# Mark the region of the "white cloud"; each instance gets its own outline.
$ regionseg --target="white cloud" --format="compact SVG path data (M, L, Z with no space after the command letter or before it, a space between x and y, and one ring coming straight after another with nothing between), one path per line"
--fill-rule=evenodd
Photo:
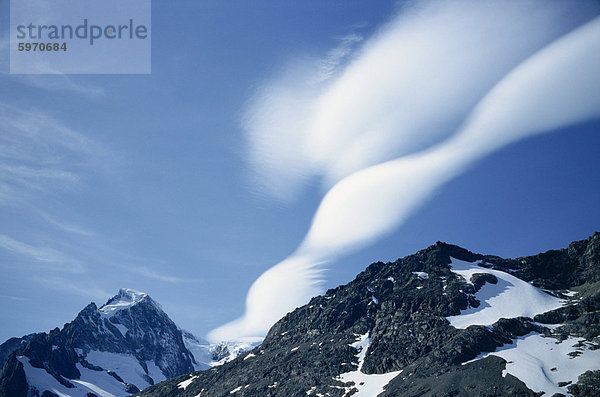
M326 258L360 248L395 229L442 184L456 176L478 159L508 144L535 134L548 132L595 118L600 116L600 80L597 75L600 67L600 17L590 22L561 38L535 54L519 65L495 85L474 109L464 124L454 136L431 149L364 169L342 180L329 191L321 203L301 249L314 254L316 258Z
M322 270L311 256L291 256L265 272L253 284L248 293L246 301L246 312L244 316L212 331L208 336L209 340L216 342L226 340L240 340L264 335L270 326L290 310L304 303L306 299L318 294L320 290Z
M329 191L321 203L302 247L302 251L314 253L317 258L328 257L360 248L395 229L443 183L453 178L478 159L508 144L535 134L544 133L592 119L600 116L600 80L597 75L600 67L600 18L596 18L536 53L515 68L495 85L474 109L456 134L445 141L427 150L364 169L342 180Z
M399 36L393 27L368 44L362 54L328 90L308 106L322 110L306 124L315 141L308 151L316 164L335 180L346 173L360 169L341 180L326 194L316 213L309 231L297 252L259 277L248 292L245 316L213 331L209 337L231 339L265 334L274 321L312 296L319 281L319 264L361 248L395 229L433 194L439 186L455 177L480 158L503 146L531 135L550 131L600 116L600 80L597 73L600 68L600 19L596 19L559 39L537 52L539 45L561 33L569 23L581 22L582 18L571 19L563 25L557 24L568 2L535 2L433 3L411 12L394 23L404 34ZM396 49L404 46L420 60L406 69L402 57L394 56ZM417 133L422 133L435 144L419 152L411 144ZM457 132L442 141L435 128L446 124ZM494 29L496 21L501 21L502 30L511 25L512 31L509 39ZM349 152L354 156L339 170L336 166ZM372 144L365 144L373 134L384 138ZM508 56L510 61L501 66L499 55ZM466 64L452 58L452 54L467 59ZM523 5L534 8L521 15ZM477 48L477 34L485 38ZM469 54L482 51L480 59ZM430 55L441 50L442 57ZM394 160L387 158L395 154L401 156ZM413 24L419 28L405 30ZM377 79L364 75L376 74ZM429 33L446 32L437 36Z
M317 83L320 69L308 61L298 62L284 74L266 83L251 102L243 123L249 142L249 159L260 187L278 199L289 200L297 197L302 185L313 177L322 175L326 188L357 170L417 151L434 144L453 133L472 108L498 80L529 55L597 13L599 8L590 3L528 1L524 2L424 1L405 7L402 13L350 56L348 48L342 46L331 53L341 52L350 63L327 62L333 55L326 56L322 63L329 66L327 75L336 77Z

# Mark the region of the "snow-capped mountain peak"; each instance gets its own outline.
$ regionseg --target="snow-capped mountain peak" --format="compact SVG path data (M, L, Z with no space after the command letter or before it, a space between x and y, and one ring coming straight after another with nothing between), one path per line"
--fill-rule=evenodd
M121 288L116 296L110 298L106 304L99 308L99 311L103 314L109 316L114 315L118 311L129 308L138 303L146 299L150 299L146 293L138 291L133 289L125 288Z
M104 305L99 308L93 302L86 306L73 320L60 329L25 337L0 345L0 350L6 358L7 369L0 377L0 396L55 395L76 397L97 396L126 396L166 379L195 370L195 359L184 343L182 333L178 327L148 294L135 290L123 288Z

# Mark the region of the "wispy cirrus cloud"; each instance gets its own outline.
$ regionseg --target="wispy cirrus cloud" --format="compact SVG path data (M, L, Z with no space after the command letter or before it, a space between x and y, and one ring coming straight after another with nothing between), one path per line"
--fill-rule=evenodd
M15 77L20 83L47 91L56 92L65 92L83 96L92 99L104 97L105 92L104 87L98 86L75 80L75 78L62 74L55 74L51 75L24 75Z
M49 216L48 197L77 189L91 175L98 172L100 163L111 155L108 150L83 134L73 130L41 111L34 109L23 109L0 102L0 206L8 206L28 214L35 213L40 215L44 222L36 227L38 231L49 225L61 231L80 236L91 236L90 232L63 219L59 221L56 216ZM20 239L12 237L14 230L5 228L4 234L0 235L0 248L11 253L21 262L42 271L76 274L86 272L85 262L70 252L64 250L69 244L57 246L56 241L47 241L43 244L30 243L26 240L39 241L32 233L21 233Z
M242 121L246 134L248 159L252 169L252 184L260 194L266 194L283 202L292 201L312 175L311 167L301 150L305 145L302 131L306 128L314 99L340 72L342 66L351 60L356 48L365 39L358 32L336 38L337 45L320 59L303 59L293 64L272 80L259 87L256 94L250 101Z
M89 282L78 284L72 280L56 276L48 277L33 276L32 280L42 286L60 292L92 299L97 299L101 303L114 295L114 290L112 293L101 288L92 286Z
M102 268L111 267L119 269L119 271L128 273L151 280L174 284L187 283L198 283L203 281L199 279L179 277L163 272L156 268L131 263L132 257L113 250L105 251L106 257L98 258L93 255L84 259L78 258L76 253L65 253L71 250L69 246L65 247L65 251L42 245L35 245L21 241L4 234L0 234L0 249L10 253L16 257L18 262L35 268L49 274L63 273L68 274L78 274L85 273L89 267L98 267ZM94 237L94 252L102 252L102 244L97 241L103 239L101 235L85 233L84 237ZM78 230L72 233L80 234ZM123 257L128 257L125 263Z
M17 296L5 295L0 295L0 298L11 300L11 301L22 302L30 301L32 299Z
M357 33L352 33L347 35L336 38L338 45L328 52L324 58L318 61L317 82L322 82L334 77L339 70L339 66L346 62L353 53L357 45L364 40L363 36Z
M484 2L432 2L419 3L405 11L374 39L367 41L358 58L322 93L306 100L307 106L297 125L286 127L293 130L296 147L303 141L305 150L292 159L282 158L281 167L305 160L312 164L313 174L323 176L327 184L334 184L320 204L308 233L296 252L261 275L248 291L245 315L209 333L211 339L237 339L265 334L269 327L288 311L306 302L319 287L321 264L368 245L397 228L441 186L461 173L477 160L510 143L534 135L600 117L600 40L600 18L589 20L600 13L599 5L589 2L545 2L509 3L496 1ZM289 167L287 178L306 179L311 170ZM277 183L268 169L263 176L272 183ZM258 124L248 124L249 134L261 135L253 130ZM269 103L278 103L277 98L269 98Z
M145 266L135 266L123 265L122 268L132 273L142 276L146 278L163 282L178 284L179 283L198 283L202 281L202 280L194 278L184 278L166 274L166 273L157 271L157 270L149 268Z
M37 208L32 208L32 210L39 214L41 218L56 228L62 231L72 234L88 237L92 237L97 236L97 233L83 226L57 219L57 218Z
M101 163L101 159L108 155L108 151L100 145L84 135L69 128L39 110L24 110L5 104L0 104L0 171L0 204L12 204L21 202L25 198L29 198L38 193L52 189L67 189L87 174L97 169L96 165Z
M25 257L28 261L32 260L38 265L42 265L47 270L68 273L81 273L85 271L85 266L77 260L62 252L50 247L32 245L16 239L4 234L0 234L0 248L10 252L19 257Z
M84 82L85 77L74 77L63 74L57 74L47 75L49 74L31 75L9 74L10 65L9 63L10 57L0 57L0 78L9 79L14 82L51 92L60 92L78 95L91 99L95 99L103 97L105 93L104 87L99 86ZM0 52L8 55L10 47L10 40L8 34L0 37Z

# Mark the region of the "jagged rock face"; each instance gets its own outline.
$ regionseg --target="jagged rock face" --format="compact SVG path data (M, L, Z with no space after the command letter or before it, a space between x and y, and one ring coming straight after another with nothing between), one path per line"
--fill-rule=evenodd
M28 388L31 395L44 393L34 384L25 384L25 393L22 393L24 374L43 384L48 383L48 375L70 391L71 395L87 395L87 390L77 387L77 380L88 381L87 377L96 380L102 374L105 383L111 387L111 394L128 395L156 382L194 370L194 358L185 346L181 331L149 296L136 291L123 289L99 309L93 302L82 310L73 321L65 325L62 330L57 328L49 332L30 335L22 338L13 338L0 346L0 352L8 355L0 380L0 396L26 396ZM23 369L30 368L30 373Z
M0 345L0 365L3 364L10 355L12 353L20 348L24 347L33 337L38 334L30 334L19 338L11 338L7 340L7 341Z
M150 297L146 295L126 310L118 310L108 315L102 310L117 299L123 299L120 293L97 311L93 303L84 309L72 323L66 325L62 333L65 338L65 343L87 350L99 350L120 353L133 354L140 361L154 361L162 371L167 378L190 370L194 358L184 345L182 333L173 322Z
M0 396L6 397L15 396L26 396L28 391L28 386L25 373L22 364L15 359L11 359L6 361L2 370L2 375L0 378Z
M144 390L142 396L256 396L349 396L354 388L361 391L361 382L348 383L342 374L355 373L372 381L368 374L394 374L386 387L371 395L398 396L507 396L532 396L537 395L518 377L502 374L509 364L499 356L481 358L480 354L511 345L535 335L551 336L558 341L576 337L586 338L592 349L600 346L598 310L600 306L600 233L587 240L573 243L568 248L524 258L508 259L474 254L462 248L438 242L434 246L392 263L374 263L348 284L330 290L287 315L272 327L261 346L220 367L177 377ZM487 269L501 270L496 275L509 274L542 288L565 300L565 306L532 317L500 318L490 325L472 325L462 329L452 326L447 318L490 305L477 298L479 292L501 287L504 282ZM481 272L475 271L469 281L451 269L452 259L481 263ZM599 381L600 371L590 371L567 390L574 394L591 389ZM566 289L576 288L579 293L576 297L564 295ZM361 348L355 347L359 336L370 343Z

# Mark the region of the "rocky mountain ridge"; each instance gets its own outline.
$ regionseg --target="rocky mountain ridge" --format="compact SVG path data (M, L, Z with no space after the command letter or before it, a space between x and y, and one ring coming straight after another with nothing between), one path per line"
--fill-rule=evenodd
M391 263L374 262L350 283L330 290L287 315L274 325L261 345L223 366L180 376L145 389L139 396L414 396L522 396L557 395L594 396L600 388L600 232L587 239L572 243L568 248L515 259L476 254L460 247L439 242L428 248Z

